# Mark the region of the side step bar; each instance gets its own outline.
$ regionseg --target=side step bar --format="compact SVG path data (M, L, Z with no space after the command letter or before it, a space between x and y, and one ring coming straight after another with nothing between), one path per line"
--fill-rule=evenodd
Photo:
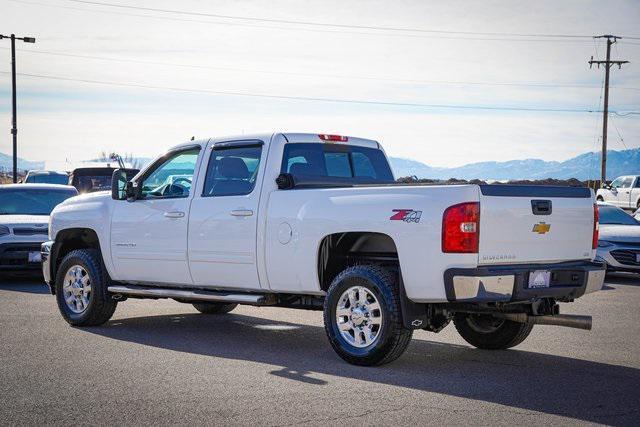
M108 291L113 294L111 298L120 299L124 296L128 296L144 298L165 298L182 299L192 301L204 301L230 303L238 303L254 305L265 305L276 302L271 300L270 295L258 294L235 294L211 291L199 290L192 290L169 288L154 288L131 285L114 285L108 287Z

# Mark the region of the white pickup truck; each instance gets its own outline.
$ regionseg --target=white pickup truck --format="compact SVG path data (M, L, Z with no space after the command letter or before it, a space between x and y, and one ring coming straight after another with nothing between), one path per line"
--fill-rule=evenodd
M348 363L374 365L392 361L404 352L415 328L440 332L452 319L463 338L480 349L505 349L523 342L534 324L550 324L590 329L591 317L560 315L557 302L567 302L602 288L605 268L594 261L598 227L593 191L585 188L491 185L414 186L396 184L384 151L376 141L336 135L275 133L194 141L172 148L127 182L125 169L114 172L111 194L103 192L74 197L57 206L51 215L48 241L42 247L44 276L64 318L74 326L100 325L110 319L118 303L130 298L170 298L193 305L201 313L228 313L238 304L323 310L326 333L333 348Z
M603 188L597 190L596 197L598 201L606 202L620 208L634 211L640 209L640 175L630 175L628 176L622 176L617 178L608 185Z

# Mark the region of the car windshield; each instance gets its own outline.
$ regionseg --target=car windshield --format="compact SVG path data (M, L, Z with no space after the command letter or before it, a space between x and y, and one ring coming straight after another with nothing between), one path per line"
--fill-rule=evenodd
M64 174L52 173L54 174L29 174L26 179L24 183L43 183L54 184L67 185L69 181L68 175Z
M631 216L621 209L614 206L602 205L598 205L599 213L599 223L605 225L640 225L640 223Z
M55 206L67 199L78 194L75 190L63 189L58 190L48 189L22 189L12 188L10 189L0 189L0 215L11 215L15 214L30 215L49 215Z

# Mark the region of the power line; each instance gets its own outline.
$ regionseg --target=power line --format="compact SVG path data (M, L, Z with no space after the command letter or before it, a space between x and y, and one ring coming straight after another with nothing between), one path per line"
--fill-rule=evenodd
M614 112L610 112L613 114L619 117L626 117L632 115L640 115L640 111L632 111L624 113Z
M19 73L19 76L52 80L125 87L196 93L216 95L245 97L301 101L335 103L388 106L397 107L409 107L435 109L483 110L494 111L548 112L553 113L597 113L602 111L596 110L569 108L516 107L502 106L472 105L438 104L415 103L366 100L312 97L280 95L260 93L183 88L175 87L150 85L134 83L72 78L39 74ZM5 71L0 71L0 74L9 74Z
M290 31L297 31L318 32L338 34L351 34L371 36L393 37L426 38L458 40L510 42L540 42L563 43L586 43L584 36L567 35L567 37L552 39L550 34L542 35L538 39L524 38L535 36L515 33L494 33L498 36L488 37L479 37L479 35L492 33L469 33L470 37L464 37L465 32L442 31L436 30L423 30L424 32L432 31L432 33L413 34L408 33L409 29L402 29L398 28L396 32L376 32L346 31L349 27L340 28L336 25L329 24L325 27L306 28L298 26L284 26L260 25L244 22L237 22L214 21L198 19L139 14L109 10L91 9L49 4L35 1L17 0L6 0L18 3L73 10L95 13L101 13L145 18L209 24L239 26ZM523 37L521 38L506 38L505 34L515 34L511 37ZM126 5L118 5L124 7Z
M613 119L613 117L610 118L612 118L611 122L615 129L617 134L620 141L624 147L624 148L628 150L628 147L627 147L621 134Z
M346 28L387 31L416 32L438 34L446 34L469 35L523 37L560 38L590 38L593 37L589 35L557 34L525 33L489 32L454 31L444 30L431 30L420 28L405 28L385 26L344 24L298 20L291 20L240 16L178 10L126 5L114 3L83 0L65 0L69 2L118 8L164 13L194 16L220 18L224 19L276 23L280 24L301 25L340 28Z
M527 82L493 82L471 81L430 80L410 79L403 79L369 76L361 76L340 74L318 73L306 73L289 71L267 70L261 70L242 68L202 65L140 60L125 58L106 57L102 56L76 54L61 52L26 50L22 53L40 54L64 57L88 59L115 62L166 66L201 69L266 74L295 76L333 78L373 81L381 81L403 83L445 85L466 85L489 86L528 87L551 88L565 87L568 88L591 89L601 87L597 85L583 84L561 83ZM616 89L623 89L640 91L640 87L635 87L617 86Z

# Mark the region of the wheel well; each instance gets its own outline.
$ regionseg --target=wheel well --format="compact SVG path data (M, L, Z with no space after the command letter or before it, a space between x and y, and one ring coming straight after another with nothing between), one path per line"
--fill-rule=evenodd
M383 233L371 232L346 232L332 234L324 237L320 244L318 256L318 275L321 289L326 291L335 277L348 266L367 263L372 263L397 268L399 264L396 245L391 237Z
M52 266L52 273L55 274L58 266L66 254L77 249L100 249L98 236L94 230L85 228L73 228L60 231L56 237L55 253L51 255L54 262Z
M604 200L603 196L597 196L596 200L600 201L604 201Z

